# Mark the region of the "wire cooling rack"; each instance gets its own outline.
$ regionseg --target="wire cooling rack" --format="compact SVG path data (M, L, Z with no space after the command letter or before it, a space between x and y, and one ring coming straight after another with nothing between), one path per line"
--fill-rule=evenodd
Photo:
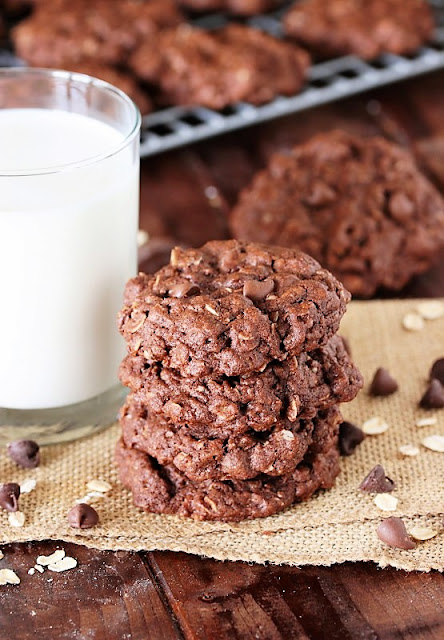
M175 107L162 110L145 116L142 123L140 155L146 157L249 126L298 112L372 89L430 72L444 67L444 0L431 0L437 15L437 28L432 41L411 55L405 56L386 54L371 62L364 61L354 56L345 56L314 65L310 68L305 88L298 95L287 97L279 96L271 102L258 107L242 102L234 104L218 112L202 107ZM247 23L264 30L278 37L282 35L281 20L282 10L273 14L253 17ZM194 23L210 29L220 27L226 20L221 14L196 19ZM9 51L0 52L0 66L20 63Z

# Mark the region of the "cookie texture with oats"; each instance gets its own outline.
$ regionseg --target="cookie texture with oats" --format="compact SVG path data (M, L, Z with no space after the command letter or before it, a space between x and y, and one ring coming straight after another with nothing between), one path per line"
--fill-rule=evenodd
M159 99L165 103L187 105L197 104L220 110L233 102L244 101L254 104L260 104L270 101L277 95L293 95L302 88L309 63L309 55L297 46L277 39L255 28L238 24L231 24L215 31L205 31L187 24L163 31L153 38L147 38L130 58L130 67L141 80L153 84L159 91Z
M444 247L444 200L437 190L418 169L412 156L408 151L381 138L360 138L341 131L331 131L317 136L285 153L278 153L272 156L266 169L259 172L248 187L241 192L238 202L230 216L231 232L242 242L261 242L297 248L310 254L337 277L354 296L371 297L379 289L399 290L415 275L427 271Z
M231 241L211 241L201 248L184 250L176 248L172 251L170 264L159 270L155 276L141 274L128 282L125 292L125 303L118 320L119 328L126 341L129 354L143 356L149 364L159 363L188 377L212 375L238 376L263 371L272 360L285 361L289 357L312 351L325 344L336 332L350 296L340 282L312 258L298 250Z
M336 445L341 416L337 407L318 412L312 419L279 420L266 431L259 432L251 430L242 434L232 434L225 437L205 435L197 439L187 425L177 426L170 423L158 415L149 413L144 405L139 404L130 396L120 415L123 441L126 447L136 449L152 456L160 465L171 465L186 476L190 481L201 482L207 480L252 479L261 474L274 477L292 473L305 456L309 447L318 453L327 451Z
M251 431L264 432L272 428L275 423L287 420L291 423L301 418L312 418L320 410L325 410L339 403L351 401L362 386L362 377L351 361L340 337L335 335L326 345L311 352L291 357L282 362L272 362L259 374L255 373L234 377L220 376L184 377L176 370L163 367L158 363L150 365L142 355L125 357L120 369L120 381L132 390L134 402L146 408L148 412L172 424L185 426L192 437L226 437Z
M284 19L284 27L286 34L295 38L297 42L306 47L316 56L327 57L354 54L366 59L372 59L383 53L404 54L412 53L432 38L435 25L431 4L425 0L304 0L294 4L287 13Z
M200 482L193 482L171 465L160 465L155 458L135 449L128 448L120 440L116 449L116 458L122 483L131 490L135 505L150 512L187 516L199 520L239 521L251 518L264 517L279 512L293 504L310 498L317 490L331 488L339 471L339 452L334 446L324 453L312 453L309 449L303 460L292 473L275 477L262 475L250 480L207 480Z

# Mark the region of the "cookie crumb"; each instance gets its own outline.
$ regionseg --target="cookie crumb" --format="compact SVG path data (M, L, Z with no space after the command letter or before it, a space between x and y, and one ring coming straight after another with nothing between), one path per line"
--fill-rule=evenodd
M362 426L362 431L367 435L379 435L384 433L388 430L389 426L381 417L377 416L371 418L364 422Z
M405 315L402 321L403 328L409 331L420 331L424 329L424 321L422 317L418 313L410 312Z

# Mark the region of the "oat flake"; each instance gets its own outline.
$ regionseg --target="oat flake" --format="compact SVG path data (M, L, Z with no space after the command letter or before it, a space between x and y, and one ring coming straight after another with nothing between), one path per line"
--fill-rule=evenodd
M438 535L438 531L426 526L414 526L408 533L415 539L421 541L425 541L433 538Z
M398 498L388 493L381 493L374 498L374 502L377 507L384 511L396 511L398 503Z
M105 493L109 492L112 488L112 485L106 481L98 480L92 479L94 480L90 480L87 484L87 487L88 491L93 492Z
M399 446L399 450L402 455L408 457L412 457L417 455L421 452L417 446L409 444Z
M15 584L13 585L20 584L20 579L15 572L9 569L1 569L0 572L0 585Z
M14 527L21 527L24 525L25 519L25 514L22 512L19 511L15 512L10 512L8 515L9 524Z
M436 300L431 300L422 302L417 305L416 309L420 316L426 320L434 320L440 318L444 316L444 305L442 301Z
M77 561L74 557L66 556L57 562L48 565L48 570L55 572L61 572L69 570L75 568L77 565Z
M24 482L20 484L20 494L25 494L29 493L35 489L36 485L37 484L35 479L33 478L29 478L24 481Z
M406 330L411 331L421 331L424 327L424 321L422 317L417 313L412 312L405 315L402 321L402 325Z
M388 430L389 426L381 417L377 416L371 418L364 422L362 426L362 431L367 435L378 435L383 433Z
M436 435L431 435L426 437L422 441L423 446L432 451L440 453L444 453L444 435L434 434Z
M427 417L418 419L416 422L416 426L420 428L431 426L435 425L437 422L437 418L434 416L430 416L432 417Z
M36 561L39 565L43 566L47 566L51 564L55 563L61 560L65 557L65 549L59 549L50 555L46 556L42 555L38 557Z

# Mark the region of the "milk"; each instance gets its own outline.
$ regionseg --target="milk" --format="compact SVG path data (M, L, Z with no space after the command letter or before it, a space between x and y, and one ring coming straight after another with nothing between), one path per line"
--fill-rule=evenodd
M63 406L81 402L105 392L116 385L118 365L124 354L124 347L116 328L116 315L122 303L122 294L126 280L134 275L137 267L138 161L129 147L111 155L124 141L123 135L110 126L88 117L63 111L36 109L0 109L0 407L14 409L37 409ZM84 161L78 167L44 173L44 169ZM110 153L110 157L99 162L84 162L89 158Z

